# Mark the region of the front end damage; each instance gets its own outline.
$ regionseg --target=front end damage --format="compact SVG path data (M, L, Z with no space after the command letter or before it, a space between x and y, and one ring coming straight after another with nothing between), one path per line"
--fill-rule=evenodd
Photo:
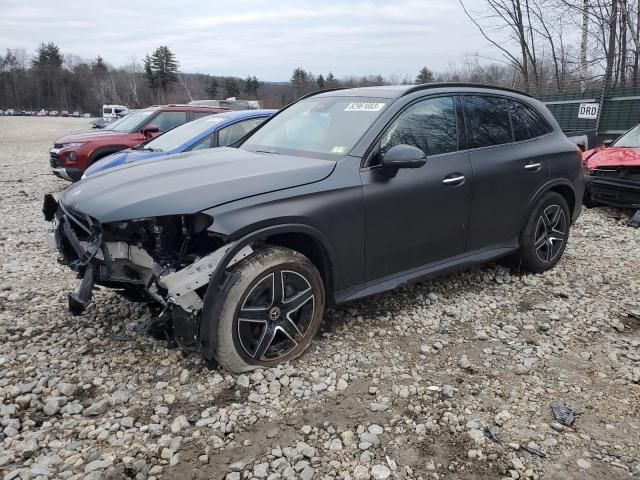
M58 203L51 195L46 195L43 210L46 220L52 222L47 234L47 244L59 252L58 261L74 270L82 280L79 288L68 295L69 309L73 315L82 314L91 300L94 286L99 285L124 291L139 290L161 307L160 321L172 325L175 340L184 348L207 348L200 340L201 319L210 283L214 277L220 282L226 271L233 265L253 252L251 245L242 247L209 230L213 220L205 214L177 215L129 220L102 224L96 219Z
M636 209L640 209L640 166L612 166L594 168L586 177L586 194L591 203L609 205L615 207Z

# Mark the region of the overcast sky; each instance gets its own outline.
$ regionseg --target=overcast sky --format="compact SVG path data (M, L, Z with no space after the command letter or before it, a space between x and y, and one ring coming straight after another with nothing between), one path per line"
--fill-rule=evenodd
M117 66L128 62L133 57L141 58L158 46L167 45L175 53L183 71L237 76L256 75L260 80L288 81L294 68L300 66L317 74L331 71L338 77L353 74L414 75L423 64L434 70L445 70L451 61L461 60L465 53L479 53L485 56L500 58L465 16L457 0L261 0L199 1L164 0L144 1L118 0L0 0L0 49L22 47L32 52L41 41L54 41L64 53L91 59L99 54L109 63ZM465 5L478 7L482 0L465 0Z

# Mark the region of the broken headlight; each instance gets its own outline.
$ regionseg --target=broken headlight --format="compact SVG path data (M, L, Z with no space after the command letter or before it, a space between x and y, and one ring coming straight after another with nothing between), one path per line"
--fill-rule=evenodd
M207 229L213 222L213 218L202 213L187 215L177 215L136 219L114 222L104 225L105 241L119 241L138 246L146 251L157 261L163 264L180 264L191 256L191 257L206 253L213 247L207 247L208 241Z

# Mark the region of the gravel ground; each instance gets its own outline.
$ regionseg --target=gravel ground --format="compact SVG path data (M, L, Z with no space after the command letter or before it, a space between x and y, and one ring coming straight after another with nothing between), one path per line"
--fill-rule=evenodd
M496 264L430 281L327 312L324 329L307 353L295 363L239 376L208 370L198 356L188 356L139 329L149 314L143 305L130 303L108 290L99 290L87 314L74 318L66 311L66 295L78 282L69 270L58 265L44 243L45 224L40 209L44 192L61 192L66 184L48 173L47 150L58 135L87 126L85 119L49 118L0 118L0 263L0 478L100 478L353 479L419 478L428 479L500 478L615 479L640 474L640 231L626 226L623 213L609 209L586 210L575 227L563 260L555 270L539 276L522 276ZM550 405L553 400L564 402L579 414L571 427L555 422Z

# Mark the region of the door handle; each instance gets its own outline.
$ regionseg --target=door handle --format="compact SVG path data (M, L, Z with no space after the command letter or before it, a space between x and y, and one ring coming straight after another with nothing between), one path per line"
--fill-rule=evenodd
M443 184L450 186L457 186L463 184L465 180L465 176L464 175L460 175L452 174L457 176L449 176L445 177L442 181Z
M524 168L527 170L532 171L539 171L541 167L541 163L529 163L531 164L526 164Z

